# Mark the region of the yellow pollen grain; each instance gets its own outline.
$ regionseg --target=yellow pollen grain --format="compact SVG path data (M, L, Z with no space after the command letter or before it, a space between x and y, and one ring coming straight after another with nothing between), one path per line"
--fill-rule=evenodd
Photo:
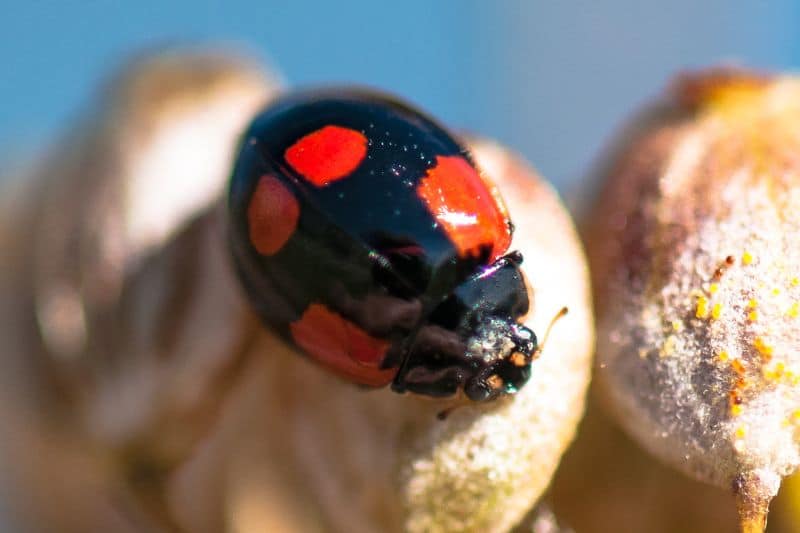
M743 409L741 405L737 404L733 405L731 405L730 410L731 415L736 417L737 416L741 415Z
M799 315L800 317L800 302L794 302L789 308L785 314L791 318L798 318Z
M666 357L674 353L675 345L677 341L676 337L674 335L670 335L665 341L661 351L658 353L662 357Z
M695 316L700 319L704 319L708 317L709 313L708 299L704 296L699 296L697 299L697 305L696 309Z
M752 264L754 258L753 257L751 253L747 251L746 251L742 254L742 258L741 260L743 265L748 265Z
M719 289L719 285L716 283L712 283L709 285L708 292L713 295L717 293Z
M800 422L800 409L797 409L791 413L791 418L793 422Z
M790 281L790 285L794 287L800 286L800 278L796 277L793 277Z
M754 322L758 320L758 312L755 310L753 310L748 313L748 320L752 322Z
M756 337L753 342L753 346L762 356L769 357L773 354L773 347L769 345L760 337Z
M679 320L673 320L671 323L672 330L676 332L682 331L683 327L683 323Z
M719 319L722 313L722 306L720 303L716 303L712 306L711 315L712 319Z
M764 367L762 372L765 379L769 381L778 381L784 375L785 369L785 364L780 361L771 367Z
M729 356L728 352L723 350L719 352L717 356L719 361L724 363L728 361L729 357Z
M746 433L746 429L742 426L740 426L736 428L735 432L735 436L737 439L741 439L745 437Z
M758 305L758 301L754 298L753 298L749 300L747 305L751 308L756 308Z
M771 292L773 296L778 296L781 292L779 288L775 287L776 288L773 288Z

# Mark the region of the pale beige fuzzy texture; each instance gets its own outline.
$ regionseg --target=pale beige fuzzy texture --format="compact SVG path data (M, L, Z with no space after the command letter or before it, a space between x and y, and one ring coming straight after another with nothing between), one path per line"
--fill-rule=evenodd
M261 328L249 310L233 275L225 244L223 201L209 206L208 191L220 191L229 170L224 156L236 144L229 128L215 129L215 120L242 116L276 91L267 77L254 76L250 66L229 60L195 58L194 63L175 55L150 60L127 77L90 127L114 125L111 137L89 130L81 149L92 156L92 171L121 168L131 174L80 174L80 160L70 159L71 179L88 199L114 198L113 207L101 205L98 227L91 209L69 216L80 195L62 182L68 196L25 197L22 211L34 211L42 200L50 207L42 216L55 229L62 220L81 253L72 254L63 230L45 234L51 263L42 265L46 242L38 240L32 258L23 239L13 244L27 259L15 263L20 278L18 300L6 307L38 312L38 323L21 311L19 315L33 330L2 332L10 338L35 337L37 326L48 343L35 344L40 367L19 369L19 376L35 375L29 396L9 395L35 413L36 424L23 424L10 411L7 418L54 444L51 472L68 471L78 455L86 480L58 474L50 492L77 495L89 485L98 497L61 530L125 530L106 515L133 528L155 524L193 532L244 531L508 531L529 510L546 487L581 417L590 373L593 336L587 269L576 233L556 194L530 168L493 143L475 141L475 153L480 165L504 195L517 229L512 246L526 256L523 268L534 291L528 322L541 337L552 317L565 305L571 310L555 326L529 382L515 397L484 405L459 407L443 422L435 415L453 403L386 391L366 391L337 379ZM45 477L28 451L28 439L8 439L8 456L17 455L20 493L34 493ZM148 188L159 184L151 172L161 167L207 192L186 198L165 193L154 206L147 202ZM185 131L209 144L207 165L180 165L185 152L182 136ZM58 384L59 412L37 406L38 388ZM172 71L188 83L153 83ZM140 101L163 104L116 107L118 102L138 101L136 95L150 95ZM191 75L193 68L205 69L215 84ZM108 284L99 293L91 281L93 272ZM14 359L28 357L33 349L21 343ZM59 523L56 503L47 523ZM54 302L48 318L48 293ZM47 164L61 163L58 153Z
M187 445L208 429L205 415L219 401L207 392L209 380L224 366L241 333L224 329L207 337L188 336L178 343L179 314L198 330L209 330L231 298L240 306L235 284L218 283L190 300L195 305L172 307L192 285L174 281L192 278L183 266L199 265L193 272L219 267L199 256L186 257L194 239L180 238L187 221L223 192L238 135L249 119L277 90L277 81L249 59L227 50L185 49L140 57L129 63L92 98L77 123L65 124L57 143L45 149L21 175L8 176L0 196L0 340L3 369L0 380L0 495L21 524L8 530L93 531L157 530L152 518L132 498L116 456L132 442L147 440L158 456L184 454ZM164 342L170 343L170 357L164 357ZM181 184L190 191L182 195L175 184Z
M618 146L617 154L603 172L607 184L586 232L598 307L598 372L605 394L622 423L651 453L698 479L735 490L746 500L766 502L777 492L781 479L800 466L800 204L800 82L792 78L758 79L747 76L719 76L717 72L684 81L681 101L664 104Z

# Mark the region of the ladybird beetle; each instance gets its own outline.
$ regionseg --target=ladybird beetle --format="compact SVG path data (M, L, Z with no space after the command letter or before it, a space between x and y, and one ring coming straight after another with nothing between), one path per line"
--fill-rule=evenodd
M269 326L310 357L339 376L370 388L390 385L396 390L443 398L463 391L470 400L481 401L516 392L529 379L531 362L539 350L535 333L520 323L529 308L528 291L520 269L521 253L508 251L513 227L498 191L484 180L466 148L439 124L403 102L373 91L345 89L296 93L278 100L254 119L242 140L229 189L230 245L237 273L257 314Z

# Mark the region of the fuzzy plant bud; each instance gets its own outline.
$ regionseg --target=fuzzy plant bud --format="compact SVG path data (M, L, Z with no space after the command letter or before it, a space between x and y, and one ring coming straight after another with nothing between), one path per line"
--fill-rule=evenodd
M800 466L800 193L800 80L790 77L762 77L736 71L720 70L683 77L662 101L640 117L624 136L601 172L603 187L587 226L586 234L597 304L599 375L604 395L621 424L646 448L659 458L695 478L733 490L737 496L743 532L763 530L767 508L782 479Z

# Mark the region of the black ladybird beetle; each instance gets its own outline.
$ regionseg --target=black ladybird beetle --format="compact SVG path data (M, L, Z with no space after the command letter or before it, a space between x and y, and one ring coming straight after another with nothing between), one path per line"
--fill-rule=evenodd
M483 179L465 147L436 122L406 104L376 92L348 89L299 93L282 98L256 117L244 136L232 176L229 195L230 241L237 272L260 319L312 358L343 378L372 388L391 384L393 389L444 398L462 391L473 401L488 400L517 391L529 379L531 362L538 350L536 335L520 322L529 309L529 295L519 267L523 257L517 252L508 253L513 227L499 193Z

